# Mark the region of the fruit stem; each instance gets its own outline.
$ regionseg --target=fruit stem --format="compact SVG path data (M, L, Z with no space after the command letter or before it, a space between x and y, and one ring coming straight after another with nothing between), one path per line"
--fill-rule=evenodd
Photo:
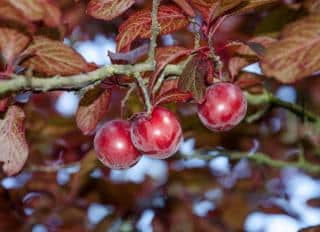
M142 78L140 73L135 73L134 76L136 79L139 86L141 90L143 95L146 108L146 112L149 114L150 114L152 110L152 106L149 94L148 95L148 91L143 79L144 78Z

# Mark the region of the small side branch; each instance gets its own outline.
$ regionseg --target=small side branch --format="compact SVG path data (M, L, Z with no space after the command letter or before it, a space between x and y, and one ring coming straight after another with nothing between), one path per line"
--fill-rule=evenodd
M216 155L203 155L196 153L190 156L188 156L188 159L193 158L204 160L208 161L218 157L227 157L232 160L236 160L247 159L254 162L259 163L257 164L267 165L274 168L279 168L292 167L297 168L304 171L315 174L319 174L320 172L320 166L316 164L310 163L304 159L299 158L297 161L288 161L272 159L270 156L261 152L250 154L243 152L227 152L223 153L220 153Z
M316 124L320 129L320 117L309 111L297 104L289 102L284 101L278 98L271 93L267 91L265 91L261 94L257 95L251 94L247 92L245 94L249 104L254 105L262 105L269 104L273 106L281 107L290 111L302 118L306 120Z

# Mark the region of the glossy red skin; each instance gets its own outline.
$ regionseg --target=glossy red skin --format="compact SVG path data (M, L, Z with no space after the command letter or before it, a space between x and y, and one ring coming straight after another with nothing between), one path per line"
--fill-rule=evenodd
M168 110L162 107L155 107L152 112L151 115L143 114L140 115L133 121L131 131L131 137L134 145L138 150L152 158L164 159L169 157L175 154L179 148L181 143L183 140L182 130L179 122L174 114Z
M97 133L94 139L94 145L97 156L100 161L112 169L126 169L130 167L136 163L140 158L141 154L133 145L130 135L130 130L131 126L130 122L123 120L114 120L110 121L103 125Z
M240 88L233 84L225 82L221 82L211 86L207 89L206 94L202 103L198 105L198 115L202 123L209 129L213 131L226 131L231 129L240 123L245 116L247 108L247 101L245 97Z

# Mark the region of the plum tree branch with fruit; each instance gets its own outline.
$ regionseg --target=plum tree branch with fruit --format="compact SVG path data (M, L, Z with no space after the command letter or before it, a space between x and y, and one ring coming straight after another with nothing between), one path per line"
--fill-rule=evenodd
M7 69L1 74L0 87L0 95L6 99L18 92L46 92L58 90L96 92L90 104L80 104L84 113L77 117L78 126L86 134L91 135L95 133L94 146L98 157L108 168L125 169L135 164L143 154L155 158L165 159L175 154L183 140L182 128L176 116L170 111L158 105L174 102L191 102L196 104L199 118L203 125L213 132L227 131L237 126L247 114L247 104L255 106L275 106L284 108L320 128L320 117L297 104L285 102L265 90L253 94L248 87L243 87L240 80L235 80L243 73L242 68L250 63L242 57L248 56L253 60L261 62L265 74L285 83L301 79L310 73L304 73L303 77L293 72L289 75L291 79L281 79L283 67L278 67L279 62L273 60L272 53L279 48L272 48L275 39L259 37L247 42L228 43L224 44L225 49L231 47L234 56L228 62L224 61L215 45L214 36L220 26L233 9L235 14L268 3L250 2L244 7L240 5L219 5L216 12L203 13L203 8L199 9L203 19L202 25L196 30L195 14L187 7L183 9L170 5L161 5L159 0L153 0L151 10L143 10L132 15L120 26L117 38L117 52L115 57L125 57L135 51L130 48L137 38L150 40L148 54L138 54L137 56L147 55L145 61L132 64L124 58L113 60L113 64L97 68L96 66L88 64L75 51L61 43L37 36L31 39L20 33L9 31L12 35L25 40L25 44L16 46L22 50L16 54L7 54ZM134 114L130 120L113 120L104 124L96 131L98 124L104 117L107 110L102 108L109 104L111 88L96 90L114 78L122 83L114 85L129 89L121 104L122 111L131 95L136 89L142 96L146 111ZM275 167L291 166L315 173L320 171L318 166L309 163L304 159L294 162L275 160L262 153L248 156L233 152L227 156L232 159L248 158L253 161ZM158 37L187 27L189 23L193 24L194 43L192 48L173 46L162 47L157 44ZM122 14L127 9L113 9L97 16L89 4L88 9L89 15L102 19L109 20ZM170 78L177 81L177 86L166 91L161 91L164 85ZM265 89L256 79L248 78L245 83ZM6 149L15 152L9 137L4 139ZM51 54L44 50L46 47L53 48L59 52ZM306 19L307 23L314 27L312 19ZM24 71L11 70L22 66ZM67 56L66 61L55 55ZM21 170L16 168L9 173L16 173ZM137 26L136 20L146 23ZM22 135L21 141L25 144L25 139ZM130 77L125 82L123 77ZM1 161L7 161L4 156ZM93 114L94 110L100 113Z

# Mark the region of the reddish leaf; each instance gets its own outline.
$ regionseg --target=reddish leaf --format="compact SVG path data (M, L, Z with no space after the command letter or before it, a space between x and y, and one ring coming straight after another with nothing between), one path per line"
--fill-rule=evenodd
M7 0L10 4L20 11L24 16L30 20L34 21L38 21L42 19L44 16L44 12L43 8L41 4L38 0L18 0L20 1L14 0Z
M85 20L85 13L86 5L82 2L77 3L79 4L75 4L71 6L71 7L64 11L62 23L67 26L67 29L68 33L71 33L75 27L76 27L80 24Z
M9 3L5 1L1 2L0 0L0 18L2 19L11 20L24 24L26 24L26 19L20 11L14 7Z
M9 98L2 98L4 99L0 99L0 113L2 113L6 111L8 107L9 103Z
M156 53L156 57L155 57L157 64L156 70L150 79L149 84L149 90L151 90L156 82L158 76L165 67L168 64L174 61L181 56L189 54L192 50L183 47L177 46L170 46L166 47L163 47L157 48Z
M1 55L5 58L7 62L11 62L15 57L25 49L31 40L29 37L15 30L7 28L0 28L0 49Z
M213 13L210 17L210 20L212 20L219 16L223 15L226 12L237 6L241 3L245 1L243 0L220 0L218 5L214 12Z
M196 15L192 7L187 0L173 0L176 4L180 6L186 14L192 17L196 17L194 16Z
M214 63L210 60L208 60L207 63L207 68L208 74L206 80L207 84L210 85L214 83L215 76L215 72Z
M253 9L260 6L277 1L275 0L219 0L191 0L192 5L200 12L206 22L209 23L213 19L226 13L227 12L231 14L237 14L244 13Z
M137 62L141 57L147 54L149 46L148 44L145 44L135 49L128 52L120 53L115 53L108 51L108 54L112 61L126 61L131 64L133 64Z
M17 173L21 170L27 159L29 151L25 136L25 132L24 123L25 116L24 111L20 108L16 106L11 106L8 110L4 118L0 120L0 161L4 163L2 167L4 172L8 175L13 175Z
M157 96L154 101L155 102L154 104L156 105L169 103L174 102L178 102L182 103L186 102L191 99L192 99L193 96L191 92L187 92L180 90L176 88L177 89L172 89L166 92L161 95Z
M62 14L60 9L55 5L52 2L46 1L42 3L42 6L44 10L44 15L43 20L47 26L54 27L58 26L61 24L62 20Z
M61 12L59 8L50 0L18 0L20 1L12 0L5 0L7 1L15 8L26 18L31 21L39 21L43 20L46 24L46 25L54 27L54 26L58 26L61 22Z
M235 10L232 14L238 14L247 12L252 10L258 7L268 4L273 3L278 1L276 0L245 0L243 4Z
M208 74L207 63L207 59L202 55L200 54L195 55L190 62L187 64L182 73L179 79L178 86L178 88L184 91L188 91L192 92L194 98L197 102L201 101L205 93L206 89L205 80Z
M105 116L108 111L109 104L111 95L111 91L107 89L102 91L99 89L93 89L85 94L80 102L78 110L76 114L76 121L78 126L85 135L92 133L95 129L97 125Z
M119 33L117 37L117 50L121 51L132 43L135 39L140 38L149 38L151 35L151 11L146 9L138 12L129 17L127 21L122 24L119 29ZM174 6L160 6L158 12L158 21L160 25L160 35L171 33L182 28L186 27L188 24L188 20L186 16L182 12L180 9Z
M208 23L209 23L212 13L216 10L219 4L217 0L212 0L208 1L204 0L191 0L191 2L195 9L197 9L201 14L204 20Z
M302 229L297 232L320 232L320 225L316 225L318 226L313 226Z
M282 31L280 41L271 45L267 50L266 56L263 57L262 62L262 69L267 76L273 77L283 83L291 83L311 75L320 70L320 58L319 54L320 50L320 38L319 34L320 28L320 15L312 15L302 19L286 26L284 30Z
M135 0L91 0L88 5L87 8L87 14L93 17L100 19L107 20L111 20L115 18L120 15L132 6L135 2Z
M318 0L305 0L307 1L303 1L303 7L307 9L310 13L319 13L320 11L320 1Z
M156 50L156 58L155 58L157 63L156 74L157 76L161 72L166 65L172 62L181 56L190 54L191 50L190 49L178 46L170 46L166 47L161 47Z
M245 72L240 74L235 83L235 84L241 88L253 93L258 93L262 92L263 88L263 80L257 75L251 73L247 73Z
M173 89L179 88L178 87L178 79L168 79L170 80L166 80L163 82L158 94L159 96L162 95L167 92Z
M31 68L36 71L48 76L59 75L70 75L88 71L89 68L88 65L82 57L75 51L61 42L52 40L45 37L39 36L35 36L33 43L25 50L24 54L32 56L22 64L26 67Z
M230 59L229 62L228 66L230 73L233 78L237 75L238 75L242 68L243 68L251 63L257 62L258 60L258 54L259 56L263 55L265 48L269 46L277 40L270 37L262 36L260 37L256 37L248 41L238 45L235 49L235 56Z

